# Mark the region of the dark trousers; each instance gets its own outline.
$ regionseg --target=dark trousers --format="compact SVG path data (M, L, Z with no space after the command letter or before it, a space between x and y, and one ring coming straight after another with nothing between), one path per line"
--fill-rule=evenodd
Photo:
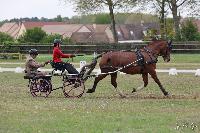
M55 63L54 64L56 69L57 67L57 69L62 71L67 70L69 74L79 74L79 72L74 68L72 64L63 62L57 62Z

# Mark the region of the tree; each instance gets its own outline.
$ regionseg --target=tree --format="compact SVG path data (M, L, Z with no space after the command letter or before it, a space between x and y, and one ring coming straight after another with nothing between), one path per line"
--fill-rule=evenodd
M71 43L72 41L70 38L66 37L64 38L62 38L62 42L65 44Z
M54 39L58 39L57 38L61 39L63 37L61 35L57 34L49 34L51 35L47 35L39 42L46 43L53 43Z
M57 16L54 20L58 22L62 22L63 20L61 16L62 15L57 15Z
M158 23L159 21L159 20L158 16L150 14L136 13L138 14L135 13L136 14L131 13L133 14L130 14L125 18L124 19L125 22L123 23L128 24L141 24L141 22L148 23L154 23L154 22ZM116 14L116 20L118 20L118 16Z
M179 28L180 23L181 11L182 9L185 13L186 8L187 10L187 12L195 13L195 10L199 10L197 9L200 8L200 1L198 0L167 0L168 3L173 16L174 24L175 33L178 38L180 35L180 26Z
M165 33L166 35L165 30L165 19L166 7L165 9L166 5L166 0L156 0L157 4L158 4L160 9L159 14L160 12L160 18L161 32L161 37L164 38Z
M14 40L14 38L7 34L2 32L0 32L0 43L9 42L13 42Z
M41 29L41 28L36 27L32 29L28 29L23 35L18 38L19 43L20 42L24 42L22 43L26 42L29 42L38 43L42 41L45 36L47 36L46 32Z
M199 37L200 33L198 33L198 29L196 25L194 24L193 24L192 20L187 20L182 26L181 32L182 34L183 39L189 41L199 41L200 39L200 35Z
M53 43L54 39L61 39L63 43L69 43L72 41L70 39L66 37L67 38L63 38L63 36L59 34L49 34L51 35L47 35L39 42L46 43Z
M167 18L165 18L167 11L167 0L141 0L141 2L139 4L140 10L142 10L154 12L159 15L160 23L161 32L161 36L163 39L166 34L166 27L165 29L166 25L165 20Z
M128 7L131 7L135 5L136 0L72 0L74 1L68 0L63 0L65 1L72 2L76 8L76 11L81 12L79 13L85 14L95 12L101 11L105 9L106 6L108 8L111 21L111 26L113 33L115 43L116 41L117 43L118 39L115 27L116 23L115 21L114 10L123 9L128 9Z
M95 18L95 23L98 24L107 24L111 23L111 18L110 20L109 14L97 14Z

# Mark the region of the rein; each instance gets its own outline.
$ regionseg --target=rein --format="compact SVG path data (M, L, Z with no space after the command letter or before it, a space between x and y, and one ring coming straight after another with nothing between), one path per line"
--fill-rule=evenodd
M92 77L98 77L100 75L104 75L116 73L123 69L124 69L132 65L135 65L133 64L138 65L136 64L135 63L141 62L139 61L144 61L144 59L145 58L141 57L135 61L132 62L124 66L123 66L112 72L105 73L101 73L93 75L89 75ZM152 60L151 62L144 62L145 64L154 63L154 61L151 57L150 55L149 55ZM156 57L156 61L157 63L157 59ZM150 50L149 52L151 53Z
M141 60L144 60L141 58L139 59L137 59L137 60L126 65L117 69L118 70L112 71L114 72L102 73L93 75L89 75L91 76L98 77L100 75L104 75L116 73L121 70L126 68L136 63Z

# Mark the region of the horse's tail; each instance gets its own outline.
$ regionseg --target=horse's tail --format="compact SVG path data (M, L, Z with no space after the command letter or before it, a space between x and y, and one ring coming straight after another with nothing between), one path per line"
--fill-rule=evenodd
M104 54L106 53L104 52L94 58L91 64L92 64L92 67L95 67L97 63L98 58L102 57L103 53Z
M106 53L104 52L94 58L94 60L98 61L96 60L101 57L102 57L103 53L104 54Z
M98 58L102 57L102 55L106 52L102 53L94 58L90 64L85 65L82 69L86 69L84 68L86 67L90 68L88 72L87 71L86 75L90 75L91 73L94 69L96 67ZM86 77L86 79L87 79L87 78Z

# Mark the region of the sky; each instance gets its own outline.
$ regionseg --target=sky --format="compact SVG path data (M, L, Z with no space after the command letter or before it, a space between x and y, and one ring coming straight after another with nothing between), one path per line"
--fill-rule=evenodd
M63 17L67 17L71 18L73 16L78 14L73 11L73 7L72 4L68 3L67 4L63 1L65 0L0 0L0 21L7 19L19 18L23 18L27 17L32 18L30 17L35 17L42 18L40 17L50 18L54 18L58 16L56 15L60 15ZM182 15L184 15L183 12Z
M32 18L30 17L35 17L42 18L40 17L50 18L54 18L58 15L60 15L63 17L67 17L71 18L72 16L77 15L73 10L73 6L69 3L69 4L64 3L63 0L0 0L0 21L7 19L18 18L22 18L27 17Z

